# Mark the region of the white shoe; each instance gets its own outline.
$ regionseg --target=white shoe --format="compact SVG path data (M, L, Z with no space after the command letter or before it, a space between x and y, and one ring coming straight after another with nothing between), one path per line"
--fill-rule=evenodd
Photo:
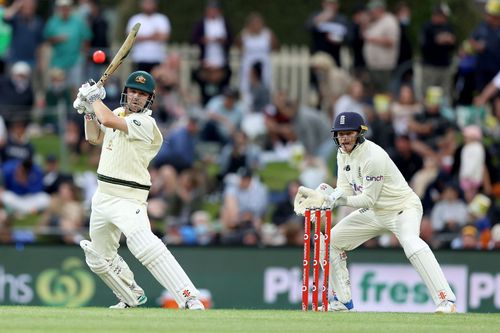
M457 311L455 303L451 302L452 301L445 300L439 304L435 311L435 313L440 314L447 314L456 313Z
M328 303L328 311L335 312L344 312L349 311L353 309L353 304L352 300L346 303L343 303L337 300L334 300ZM323 311L323 306L319 306L317 311Z
M194 310L205 310L205 308L203 304L200 300L195 298L192 298L187 300L185 305L185 309Z
M146 303L147 302L147 298L146 295L142 294L138 299L138 304L134 306L131 306L126 303L122 301L120 301L116 304L109 307L111 309L119 309L132 308L137 307Z

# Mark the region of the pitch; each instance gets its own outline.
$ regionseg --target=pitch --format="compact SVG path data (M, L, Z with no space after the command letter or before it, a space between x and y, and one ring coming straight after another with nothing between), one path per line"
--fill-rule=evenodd
M424 332L428 333L485 332L497 332L500 325L500 314L466 314L446 315L407 313L376 313L370 312L332 313L321 313L280 310L219 310L197 311L171 310L152 308L142 308L123 310L112 310L105 308L64 308L42 307L0 306L0 322L2 332L17 333L24 332L28 333L106 332L135 333L168 332L218 332L271 332L275 333L314 332L367 332L401 333Z

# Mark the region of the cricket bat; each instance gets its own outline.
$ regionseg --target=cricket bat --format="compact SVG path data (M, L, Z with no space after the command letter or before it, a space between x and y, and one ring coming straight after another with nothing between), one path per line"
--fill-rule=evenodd
M136 23L133 27L125 40L116 54L106 69L97 83L99 86L103 86L111 75L113 74L123 61L128 55L136 39L138 31L141 25L140 23Z

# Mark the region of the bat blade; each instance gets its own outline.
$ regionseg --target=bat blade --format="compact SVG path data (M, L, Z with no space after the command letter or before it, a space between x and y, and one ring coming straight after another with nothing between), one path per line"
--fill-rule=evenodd
M103 86L111 75L112 75L121 64L128 55L136 39L138 31L141 25L140 23L136 23L121 46L108 66L97 83L98 85Z

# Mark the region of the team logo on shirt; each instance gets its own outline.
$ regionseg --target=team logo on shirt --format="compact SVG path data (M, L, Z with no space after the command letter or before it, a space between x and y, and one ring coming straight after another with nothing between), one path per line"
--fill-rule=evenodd
M140 126L141 126L141 122L135 119L134 118L133 122L135 125Z
M348 165L343 169L346 171L350 171L350 165Z

